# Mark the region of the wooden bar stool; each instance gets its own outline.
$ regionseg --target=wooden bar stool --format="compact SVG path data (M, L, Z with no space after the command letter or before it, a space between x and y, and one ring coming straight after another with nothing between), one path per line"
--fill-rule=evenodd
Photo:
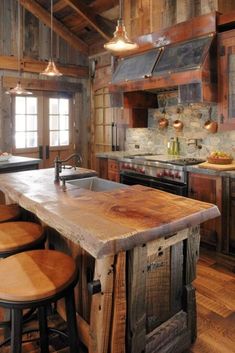
M45 240L45 233L42 226L32 222L28 222L18 221L16 222L8 222L0 223L0 258L4 258L17 253L28 250L43 248Z
M77 271L75 261L69 256L61 252L53 250L34 250L23 252L9 257L0 262L0 306L10 309L12 317L11 340L11 353L21 353L22 337L22 309L37 308L38 312L40 339L40 348L42 353L49 353L46 309L48 305L63 297L65 298L69 344L71 353L79 353L78 346L75 303L74 296L74 287L77 281Z
M20 208L18 205L14 204L10 205L0 205L0 223L4 222L13 221L19 219L20 213Z

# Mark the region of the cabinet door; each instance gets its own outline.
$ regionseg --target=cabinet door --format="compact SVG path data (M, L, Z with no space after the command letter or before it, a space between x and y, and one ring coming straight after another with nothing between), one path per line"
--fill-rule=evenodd
M209 203L216 204L221 211L222 197L222 181L221 177L217 177L199 174L189 173L189 197L195 199ZM221 217L217 217L217 218L207 221L201 224L201 241L208 244L213 246L220 250L221 246Z
M104 179L108 179L108 160L107 158L103 158L97 157L96 160L96 166L95 168L98 173L99 177Z
M219 114L220 120L220 124L219 128L221 131L235 129L235 30L231 30L219 34L218 41L218 71L219 75L218 80Z
M120 181L119 170L119 164L116 160L108 159L108 179L112 181L118 182Z

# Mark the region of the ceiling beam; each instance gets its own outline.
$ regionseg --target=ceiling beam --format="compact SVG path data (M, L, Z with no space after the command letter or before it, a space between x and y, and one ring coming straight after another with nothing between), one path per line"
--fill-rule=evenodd
M63 75L68 76L79 78L88 78L88 68L87 66L63 65L59 65L57 62L56 64L59 70ZM47 64L47 62L33 60L29 58L24 58L20 60L20 72L40 73L44 70ZM0 56L0 69L3 70L9 70L18 71L18 58L13 56Z
M105 20L100 16L96 14L87 6L79 0L64 0L66 4L70 6L73 10L85 19L90 25L91 26L106 40L110 40L112 36L113 28L111 28L107 25L107 21Z
M85 54L88 54L88 45L71 32L59 21L54 17L53 20L53 30L70 45L81 52ZM31 0L20 0L21 5L49 27L50 27L51 23L50 18L50 12L47 11L42 7L35 1Z

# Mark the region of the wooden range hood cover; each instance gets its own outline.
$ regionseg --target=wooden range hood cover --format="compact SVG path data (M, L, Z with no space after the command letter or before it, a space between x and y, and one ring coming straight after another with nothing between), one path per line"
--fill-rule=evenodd
M217 102L217 96L216 41L214 37L215 32L192 38L187 40L174 42L161 48L156 48L137 54L127 57L119 59L115 70L112 77L112 81L109 87L110 92L121 92L148 91L157 93L167 90L178 89L178 97L179 103L204 102Z

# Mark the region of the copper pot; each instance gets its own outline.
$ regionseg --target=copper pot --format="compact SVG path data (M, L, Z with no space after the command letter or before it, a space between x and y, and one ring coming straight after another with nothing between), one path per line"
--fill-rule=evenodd
M158 120L158 122L159 128L163 129L167 127L168 127L168 125L169 123L167 118L163 117L162 118Z
M174 129L178 132L182 131L183 127L183 122L180 120L178 119L174 121L173 124Z
M204 125L204 127L208 132L212 133L216 133L218 129L218 123L209 119L209 120L206 121Z

